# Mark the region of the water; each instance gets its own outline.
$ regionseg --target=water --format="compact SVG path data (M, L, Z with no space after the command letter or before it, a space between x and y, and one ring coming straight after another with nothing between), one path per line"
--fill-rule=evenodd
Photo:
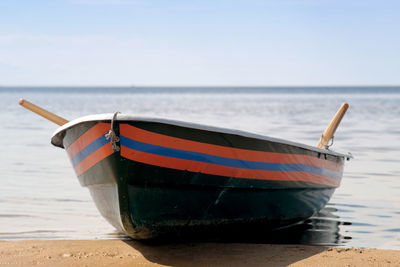
M355 158L346 164L342 183L325 209L307 221L289 228L281 230L267 238L253 242L318 244L337 245L345 247L366 247L400 249L400 88L393 87L343 88L139 88L0 88L0 146L2 150L0 156L0 239L10 240L23 239L104 239L127 238L117 232L99 215L86 188L80 187L64 150L51 146L49 139L58 126L20 107L17 103L19 98L23 97L69 119L96 113L111 113L117 111L134 114L167 118L237 129L314 145L341 103L345 101L350 104L350 108L337 132L332 149L342 153L351 152Z

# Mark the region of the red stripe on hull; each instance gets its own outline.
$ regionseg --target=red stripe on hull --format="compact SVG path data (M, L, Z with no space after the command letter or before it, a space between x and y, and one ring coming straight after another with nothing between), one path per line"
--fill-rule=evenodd
M98 123L83 134L76 140L66 149L69 157L71 159L78 153L83 149L101 136L107 133L110 129L110 123Z
M120 129L121 135L137 141L170 148L202 153L217 156L241 160L261 162L279 163L298 164L304 164L321 168L323 168L339 172L343 172L343 164L337 163L327 160L314 157L308 155L279 153L258 151L227 147L194 141L168 136L140 129L128 124L121 124Z
M107 157L114 153L114 152L110 143L107 143L107 144L97 150L91 154L83 160L77 165L74 168L77 175L78 176L82 174L92 167L97 163Z
M137 151L121 145L121 156L138 162L163 167L175 169L221 176L240 178L276 181L291 181L306 182L318 184L335 187L338 187L340 183L340 179L335 179L320 175L313 174L305 172L297 172L293 171L289 172L255 170L230 167L207 163L195 161L162 156L144 152Z

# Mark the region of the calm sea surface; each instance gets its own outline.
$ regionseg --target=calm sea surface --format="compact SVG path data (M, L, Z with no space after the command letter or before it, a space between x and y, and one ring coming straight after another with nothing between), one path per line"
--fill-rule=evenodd
M50 141L52 133L57 129L56 125L18 106L18 99L23 97L67 119L74 119L81 116L98 113L112 113L116 111L140 115L168 118L242 130L314 145L340 105L345 101L350 104L350 108L336 134L332 149L342 153L351 152L355 158L346 163L342 183L325 209L307 221L279 232L274 236L256 242L275 243L327 244L348 247L366 247L400 249L400 87L382 88L377 87L359 88L116 88L0 88L0 239L6 240L27 239L99 239L126 238L114 230L98 213L87 189L80 186L64 150L51 146Z

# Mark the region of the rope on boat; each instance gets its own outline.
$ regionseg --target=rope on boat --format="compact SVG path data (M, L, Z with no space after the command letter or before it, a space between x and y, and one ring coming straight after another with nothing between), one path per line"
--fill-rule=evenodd
M117 114L121 112L118 111L116 112L115 112L111 121L111 127L110 131L106 134L105 135L105 136L107 140L110 139L110 141L113 151L116 152L120 151L120 147L116 143L120 141L120 138L115 134L114 129L114 120L116 120Z

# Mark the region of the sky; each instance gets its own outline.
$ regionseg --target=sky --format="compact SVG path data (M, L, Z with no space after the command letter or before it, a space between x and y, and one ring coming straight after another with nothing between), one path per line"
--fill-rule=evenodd
M373 1L367 0L228 0L157 0L1 0L0 5L0 86L222 86L279 86L400 85L400 1L388 0Z

